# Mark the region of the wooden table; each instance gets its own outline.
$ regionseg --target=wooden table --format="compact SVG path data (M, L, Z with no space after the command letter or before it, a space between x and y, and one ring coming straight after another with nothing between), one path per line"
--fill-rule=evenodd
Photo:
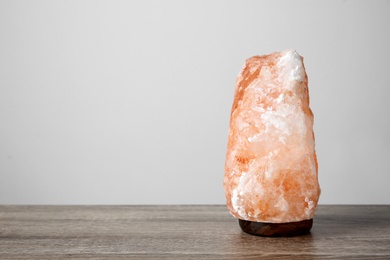
M311 233L303 236L286 238L272 238L252 236L242 232L239 227L236 219L230 216L224 205L216 206L0 206L0 259L16 258L21 259L86 258L109 259L113 258L134 259L390 259L390 206L319 206Z

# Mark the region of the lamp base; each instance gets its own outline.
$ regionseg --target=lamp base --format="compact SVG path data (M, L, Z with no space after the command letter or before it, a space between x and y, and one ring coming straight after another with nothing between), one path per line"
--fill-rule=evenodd
M254 235L260 236L277 237L285 237L303 235L309 233L312 227L313 223L313 219L305 220L296 222L280 223L273 223L255 222L239 219L239 224L242 230L247 233Z

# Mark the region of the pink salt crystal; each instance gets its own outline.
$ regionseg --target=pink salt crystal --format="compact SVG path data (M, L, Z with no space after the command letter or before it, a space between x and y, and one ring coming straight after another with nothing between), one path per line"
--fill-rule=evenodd
M249 58L238 77L234 100L231 113L229 134L225 168L224 184L227 206L233 216L239 219L256 222L279 223L294 222L313 219L320 193L317 170L318 170L313 129L313 114L309 106L308 81L303 63L303 59L295 50L287 50L283 52Z

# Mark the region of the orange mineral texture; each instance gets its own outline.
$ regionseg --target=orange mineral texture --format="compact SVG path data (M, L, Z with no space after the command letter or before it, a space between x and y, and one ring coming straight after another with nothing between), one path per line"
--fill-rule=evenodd
M249 58L238 77L231 114L225 169L224 184L227 206L233 216L245 220L259 222L282 223L300 221L313 218L315 213L320 193L320 189L318 181L318 170L313 129L313 114L309 106L308 81L303 62L303 58L294 50L287 50L283 52Z

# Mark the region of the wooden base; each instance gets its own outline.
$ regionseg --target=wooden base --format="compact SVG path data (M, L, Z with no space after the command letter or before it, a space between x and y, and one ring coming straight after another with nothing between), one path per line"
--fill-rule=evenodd
M285 236L283 237L290 236L296 236L305 234L309 233L312 227L313 223L313 219L305 220L297 222L279 223L273 223L255 222L243 220L239 219L239 224L242 230L247 233L254 235L261 236L276 237Z

